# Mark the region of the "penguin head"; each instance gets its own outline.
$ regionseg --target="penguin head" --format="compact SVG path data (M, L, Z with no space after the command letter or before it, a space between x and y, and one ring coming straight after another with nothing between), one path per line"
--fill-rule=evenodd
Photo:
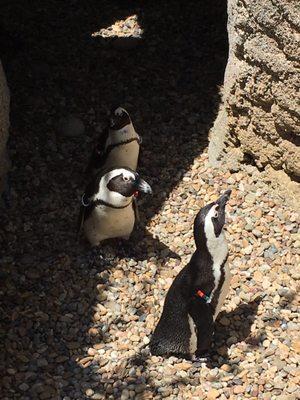
M128 125L132 122L131 121L129 114L125 109L121 107L117 107L117 108L112 109L109 119L109 128L112 130L119 130Z
M152 194L151 186L144 180L140 177L138 173L126 167L115 168L108 171L102 175L97 177L93 187L93 194L89 194L87 189L85 193L85 197L88 197L91 202L101 200L115 207L121 207L125 206L131 202L133 196L141 192L147 194Z
M231 194L231 190L229 188L217 200L207 205L200 210L195 219L194 224L194 237L197 248L200 248L207 245L207 242L217 239L221 235L225 222L225 208Z

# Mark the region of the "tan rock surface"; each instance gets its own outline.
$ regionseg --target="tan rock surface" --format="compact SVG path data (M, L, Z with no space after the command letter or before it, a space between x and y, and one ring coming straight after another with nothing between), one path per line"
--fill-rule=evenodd
M296 1L246 0L228 0L228 11L229 57L225 74L223 96L224 103L221 108L211 134L210 159L214 162L229 144L239 147L243 153L249 155L260 168L268 165L277 170L282 170L297 181L300 176L300 141L299 116L300 112L299 101L299 63L300 59L299 48L299 29L300 22L299 15L296 11Z

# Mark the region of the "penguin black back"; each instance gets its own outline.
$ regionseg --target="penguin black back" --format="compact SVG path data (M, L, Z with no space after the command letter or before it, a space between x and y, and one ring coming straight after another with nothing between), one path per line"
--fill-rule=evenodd
M102 131L98 138L96 145L95 145L88 164L86 171L87 174L91 174L93 170L100 169L103 167L105 160L105 145L107 141L109 134L109 128L107 125Z

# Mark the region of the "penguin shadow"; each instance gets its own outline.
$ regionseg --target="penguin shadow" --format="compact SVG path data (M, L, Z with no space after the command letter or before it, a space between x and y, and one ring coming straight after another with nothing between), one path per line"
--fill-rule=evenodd
M152 234L148 232L146 228L142 227L133 232L132 236L129 240L119 239L120 238L104 240L100 245L92 247L84 237L78 239L79 244L83 251L88 257L90 260L90 265L97 266L100 262L101 268L103 260L107 258L110 260L109 269L116 267L118 263L118 259L127 259L129 258L137 262L147 260L153 256L162 260L166 260L170 258L181 259L179 255L171 250L164 244L152 236Z
M257 346L261 342L260 337L251 337L251 327L255 319L259 305L262 300L262 296L258 296L257 298L249 303L244 303L240 305L235 309L229 312L224 311L220 313L216 321L215 326L214 347L210 357L206 363L206 366L211 369L218 368L223 364L231 364L230 357L228 353L229 347L234 344L244 341L251 346ZM163 394L155 383L148 369L149 367L148 362L150 355L148 345L144 345L139 349L135 355L127 359L124 364L120 363L117 371L118 379L131 385L138 390L140 398L144 398L150 392L158 394ZM202 365L195 361L191 369L192 375L186 378L178 377L170 377L168 384L174 387L181 384L187 385L193 377L193 373ZM138 369L143 379L137 376L130 376L129 370ZM226 317L226 327L219 322ZM104 387L101 391L100 387L97 392L106 395ZM222 346L222 352L219 351ZM89 368L93 368L92 364Z
M136 261L143 261L149 259L149 257L155 256L156 258L165 259L170 258L181 259L181 257L158 239L153 236L144 226L139 226L133 233L129 241L121 240L120 255L124 257L130 257Z
M224 363L230 363L230 357L228 353L230 346L245 341L248 345L257 346L260 342L260 337L251 337L251 328L256 316L259 305L262 300L263 296L260 295L252 301L248 303L243 303L233 310L229 312L223 311L219 314L215 323L215 333L213 341L213 351L206 365L210 368L220 367ZM225 321L226 325L223 325Z
M128 382L128 384L132 385L137 393L139 393L139 399L143 399L152 398L149 393L159 395L165 397L162 393L161 389L161 385L157 384L154 380L152 376L147 362L150 357L150 353L147 349L148 345L144 345L139 349L135 355L131 357L126 360L126 364L127 368L121 366L118 372L118 378ZM185 385L189 383L189 378L186 378L170 376L169 378L165 376L165 384L175 387L180 384L184 384ZM129 370L135 369L139 370L142 375L142 378L138 376L134 377L130 377Z

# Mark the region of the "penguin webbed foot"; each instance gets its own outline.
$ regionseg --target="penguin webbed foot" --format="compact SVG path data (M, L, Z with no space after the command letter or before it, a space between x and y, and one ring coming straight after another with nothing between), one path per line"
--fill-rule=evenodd
M160 356L165 358L174 357L181 359L189 360L193 360L193 356L189 353L174 349L170 349L168 346L162 345L161 341L158 342L154 341L150 341L150 343L149 347L151 355L156 356Z
M207 363L211 361L211 356L209 352L208 351L206 352L199 352L201 353L196 352L193 356L192 359L193 363Z

